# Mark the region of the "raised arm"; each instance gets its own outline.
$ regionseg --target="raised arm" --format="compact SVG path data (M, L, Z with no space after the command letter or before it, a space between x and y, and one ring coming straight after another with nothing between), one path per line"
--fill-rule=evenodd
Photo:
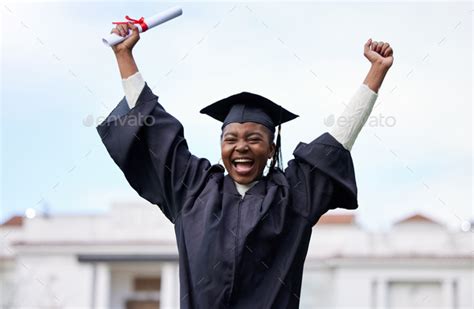
M388 71L393 63L393 51L389 44L385 42L373 42L372 39L369 39L364 46L364 56L370 61L371 67L363 83L367 85L370 89L377 93L381 86L385 76Z
M364 54L371 63L371 67L363 83L352 98L339 118L344 121L337 120L332 132L323 134L308 144L300 143L294 151L295 161L291 159L285 172L287 178L293 191L295 209L301 214L306 217L311 224L315 224L321 215L330 209L340 208L353 209L358 208L357 193L357 188L353 163L350 151L355 139L369 116L377 97L377 93L389 68L393 62L393 52L388 43L379 44L368 40L364 47Z
M138 32L135 31L131 37L113 48L117 59L127 98L122 99L117 106L97 129L106 148L112 158L122 171L129 183L138 194L150 202L159 206L170 221L175 222L186 202L202 188L211 172L211 166L208 160L198 158L190 153L184 136L184 130L180 122L166 111L162 105L158 102L158 98L141 78L131 52L133 47L138 40ZM123 29L116 27L113 32L124 35ZM127 91L126 85L130 85L133 91ZM132 24L127 27L134 28Z
M330 134L348 150L351 150L356 139L362 128L370 115L378 95L378 93L386 74L393 63L393 51L389 43L379 42L373 42L370 38L364 46L364 56L370 61L371 66L363 83L351 99L343 112L338 118Z
M132 30L132 35L128 38L122 42L112 47L115 54L119 69L122 79L125 79L133 75L138 72L138 68L134 59L132 52L134 45L139 41L140 37L137 27L132 24L134 23L130 23L126 24L119 24L110 32L125 37Z
M132 35L120 44L112 47L115 54L122 80L122 85L124 90L127 103L131 109L134 107L139 96L145 86L145 82L139 71L132 53L133 48L140 38L139 33L136 26L131 23L126 24L118 24L111 32L124 37L130 31L132 31Z

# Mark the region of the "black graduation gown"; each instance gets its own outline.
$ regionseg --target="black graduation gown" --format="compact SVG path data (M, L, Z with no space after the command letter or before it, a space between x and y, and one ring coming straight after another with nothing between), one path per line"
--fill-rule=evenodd
M182 308L298 308L303 267L313 226L327 210L339 207L350 209L357 209L357 190L351 154L327 132L308 144L301 143L296 147L293 158L285 170L272 173L258 182L241 198L232 180L220 165L211 165L208 160L194 156L189 152L181 123L165 111L146 84L135 107L129 110L125 97L97 129L110 155L123 172L130 185L146 200L159 206L166 217L174 223L179 255L180 303Z

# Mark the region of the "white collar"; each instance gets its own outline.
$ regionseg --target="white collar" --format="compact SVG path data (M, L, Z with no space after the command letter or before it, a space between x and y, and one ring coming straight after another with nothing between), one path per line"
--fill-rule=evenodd
M248 190L254 186L258 181L259 180L257 180L247 184L240 184L234 181L236 188L238 192L242 197L243 198Z

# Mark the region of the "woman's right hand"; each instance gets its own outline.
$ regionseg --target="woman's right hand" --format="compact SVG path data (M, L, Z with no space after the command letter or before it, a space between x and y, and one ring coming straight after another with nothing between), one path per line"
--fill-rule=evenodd
M123 37L127 36L130 30L132 33L128 38L112 47L115 54L119 54L124 52L131 53L133 48L140 38L139 32L137 27L132 23L130 22L126 24L117 24L116 27L111 30L111 32Z

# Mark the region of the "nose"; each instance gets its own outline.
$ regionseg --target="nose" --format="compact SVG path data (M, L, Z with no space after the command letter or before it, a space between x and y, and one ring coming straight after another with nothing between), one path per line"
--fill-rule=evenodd
M238 142L236 146L235 150L239 152L245 152L249 150L248 144L244 141L240 142Z

